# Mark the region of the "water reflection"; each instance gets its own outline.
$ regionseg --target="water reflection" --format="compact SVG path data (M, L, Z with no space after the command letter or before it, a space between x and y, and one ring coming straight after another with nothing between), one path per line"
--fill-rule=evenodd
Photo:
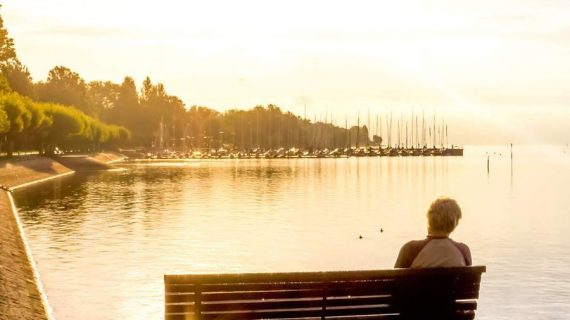
M337 270L391 268L401 243L425 235L424 212L431 200L442 193L458 198L465 216L454 237L469 244L473 252L475 263L488 265L489 272L484 277L478 319L545 318L528 316L539 313L553 319L562 312L570 313L570 307L565 304L570 290L570 245L566 240L570 227L567 209L570 205L570 158L558 150L558 158L539 157L542 148L517 151L517 165L511 176L510 158L503 155L493 159L491 171L487 176L485 153L498 150L480 148L462 158L299 159L127 164L122 171L75 175L16 193L16 200L50 300L59 319L153 319L162 317L162 274L167 273Z

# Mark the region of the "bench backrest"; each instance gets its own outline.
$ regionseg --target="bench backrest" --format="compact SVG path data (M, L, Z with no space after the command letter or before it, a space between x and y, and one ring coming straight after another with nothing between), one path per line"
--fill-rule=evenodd
M481 275L485 270L484 266L471 267L422 269L403 269L359 271L286 273L165 275L165 319L273 319L298 318L387 319L473 319L477 305Z

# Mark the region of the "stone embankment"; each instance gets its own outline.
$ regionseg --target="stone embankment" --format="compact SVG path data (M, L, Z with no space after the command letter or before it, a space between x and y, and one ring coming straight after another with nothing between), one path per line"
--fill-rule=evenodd
M39 279L39 275L35 266L24 232L13 203L11 192L20 188L81 171L106 170L111 168L110 164L125 159L122 155L111 153L99 153L86 156L65 156L50 158L37 156L19 157L8 160L0 160L0 320L11 320L15 319L30 320L48 320L53 318Z

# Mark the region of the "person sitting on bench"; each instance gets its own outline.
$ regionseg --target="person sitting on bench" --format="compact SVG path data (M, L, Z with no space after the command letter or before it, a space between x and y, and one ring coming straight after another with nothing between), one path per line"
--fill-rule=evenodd
M455 200L446 197L442 197L435 200L430 206L427 213L428 227L428 235L426 239L422 240L410 241L401 248L394 268L421 268L450 267L471 266L472 262L470 250L468 246L462 243L456 242L449 238L450 233L453 232L461 217L461 209Z

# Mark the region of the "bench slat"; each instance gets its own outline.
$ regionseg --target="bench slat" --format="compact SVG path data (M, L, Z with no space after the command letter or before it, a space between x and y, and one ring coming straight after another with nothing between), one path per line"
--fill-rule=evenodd
M319 307L314 309L298 309L274 311L244 312L218 313L212 313L208 312L202 314L203 319L271 319L294 318L319 317L323 312ZM389 306L380 306L376 307L371 307L336 309L332 310L328 309L324 311L327 316L339 316L362 315L371 315L388 314L393 313L395 309Z
M194 294L177 294L171 293L165 295L165 303L193 303L196 299Z
M203 303L201 306L203 312L212 311L249 310L289 309L292 308L322 308L323 305L327 308L366 305L382 305L391 304L394 300L389 296L381 296L379 297L365 297L330 299L324 300L321 298L299 300L275 300L250 302L236 301L228 301L225 303ZM171 304L166 304L166 311L175 313L180 312L193 312L193 305Z
M291 282L318 281L322 282L331 281L354 280L369 280L395 278L404 278L416 275L432 275L451 274L455 275L474 274L480 274L486 271L486 266L476 266L472 267L441 268L419 269L401 269L379 270L346 271L324 272L305 272L283 273L255 273L233 274L199 274L177 275L164 275L165 284L187 284L191 283L200 284L259 282Z
M313 289L301 289L302 285L296 290L288 288L288 290L262 291L252 291L246 292L237 291L221 292L219 288L217 292L202 293L202 301L240 300L270 299L319 297L324 295L329 296L341 296L374 295L389 294L394 292L393 288L394 284L387 286L378 286L374 283L370 283L357 286L341 286L337 288L320 289L316 287ZM468 283L463 284L455 284L450 287L442 287L442 289L429 291L431 296L437 291L449 292L455 299L462 299L477 298L480 284ZM170 302L193 301L194 295L189 293L184 300L172 300ZM166 292L167 302L173 295L174 291ZM409 290L407 287L412 285L408 284L403 285L401 290ZM188 293L186 290L181 290L180 293ZM422 290L416 286L416 292ZM431 289L432 284L426 288Z
M228 284L204 285L199 286L189 285L176 285L168 284L164 287L166 292L194 292L198 291L203 292L238 291L261 291L286 290L319 289L325 287L360 287L369 285L374 286L379 286L391 288L396 286L400 287L409 284L415 287L421 286L433 288L433 283L452 283L455 289L467 288L478 285L481 279L447 278L421 279L413 278L405 281L401 280L369 281L306 282L286 283L250 283Z
M381 279L383 280L369 281L365 281L361 280L355 281L316 282L281 282L277 283L273 282L267 283L253 283L249 282L243 283L230 283L208 284L198 286L183 284L166 284L165 288L167 292L171 291L180 292L193 292L197 290L204 292L235 291L260 291L283 290L319 289L330 284L332 286L350 286L354 285L359 286L361 285L372 284L376 286L393 286L394 280L392 279Z
M233 311L261 310L280 309L321 308L324 306L327 308L352 307L361 306L386 305L390 305L394 302L392 297L370 297L364 298L360 297L356 298L330 299L323 301L322 299L283 301L269 301L247 302L233 302L225 303L203 304L201 306L202 312L217 311ZM194 313L194 304L166 304L166 313ZM454 304L454 310L462 311L477 310L477 301L461 301Z

